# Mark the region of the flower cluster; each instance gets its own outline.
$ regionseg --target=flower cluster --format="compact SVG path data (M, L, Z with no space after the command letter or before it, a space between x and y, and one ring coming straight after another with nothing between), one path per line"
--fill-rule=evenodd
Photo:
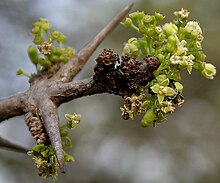
M158 58L160 65L154 73L154 79L141 89L140 96L143 96L141 100L141 112L146 112L142 120L142 126L146 127L152 124L154 125L158 122L164 121L166 116L174 111L177 103L180 106L184 101L182 96L183 86L180 82L181 78L180 75L180 71L186 69L189 74L191 74L193 69L197 70L204 76L209 79L213 79L216 73L215 66L206 62L206 56L202 50L202 43L203 39L202 30L198 22L194 21L188 21L189 12L183 8L179 11L174 12L176 19L171 22L162 25L158 23L165 18L162 14L155 12L154 15L149 15L144 12L138 11L130 14L122 24L127 27L130 27L136 30L141 36L139 37L131 37L124 46L123 54L132 58L144 57L149 56L154 56ZM137 109L130 104L128 106L128 102L132 98L132 94L125 98L125 106L121 108L123 117L127 112L130 119L133 119Z
M47 19L45 19L41 18L41 19L33 24L32 34L34 35L33 44L34 42L35 46L31 45L28 48L28 55L32 63L35 65L37 73L41 72L42 71L47 70L53 65L59 62L67 63L75 54L74 48L70 47L65 47L64 48L63 43L65 43L67 39L62 33L56 30L50 31L51 27L50 24ZM17 75L24 75L28 77L30 77L29 75L24 72L20 69L17 70Z
M33 157L32 159L34 160L37 167L39 171L39 176L40 176L44 179L50 177L54 180L58 179L57 178L57 172L59 169L59 165L53 148L51 144L45 143L37 143L37 144L33 146L31 151L28 152L28 155ZM72 147L72 143L70 138L69 135L68 129L74 129L77 124L79 124L81 116L78 114L66 114L65 116L67 120L68 121L61 126L60 127L60 132L62 139L62 143L63 147ZM70 162L74 162L74 158L70 155L67 152L63 151L64 155L64 159L66 163Z

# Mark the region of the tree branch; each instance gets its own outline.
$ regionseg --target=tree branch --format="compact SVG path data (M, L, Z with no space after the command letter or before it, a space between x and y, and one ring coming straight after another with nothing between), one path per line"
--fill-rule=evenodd
M115 28L127 14L129 12L133 5L133 3L131 3L122 10L118 15L114 17L112 21L106 26L85 46L79 51L77 53L75 57L66 64L56 73L52 79L64 81L62 82L68 82L72 80L74 76L78 74L79 72L83 67L86 63L90 57L94 52L96 49L107 36L111 31L115 29Z
M0 99L0 122L1 122L7 119L12 118L12 117L21 115L25 114L26 107L25 104L28 96L28 92L22 92L24 93L19 93L13 96L8 97Z
M49 138L50 142L53 147L61 170L64 171L64 158L59 129L59 119L57 109L60 104L71 100L83 96L106 92L112 93L112 89L105 86L109 83L100 82L93 77L77 82L71 82L74 77L83 67L91 55L105 38L120 22L124 18L131 8L133 3L124 8L98 35L76 54L74 58L64 65L57 64L46 72L43 72L38 75L33 77L29 80L30 84L30 88L25 92L6 98L0 100L0 121L2 121L9 118L27 113L25 116L27 123L32 134L39 143L44 141L38 133L39 133L45 130L36 128L36 124L42 123Z

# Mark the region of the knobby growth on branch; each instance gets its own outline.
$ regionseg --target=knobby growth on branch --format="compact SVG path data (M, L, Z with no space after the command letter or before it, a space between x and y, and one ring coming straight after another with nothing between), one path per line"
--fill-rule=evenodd
M33 43L37 46L29 46L28 51L31 62L35 65L37 73L30 75L19 69L16 74L29 77L30 88L28 90L6 98L0 99L0 122L16 116L23 115L31 133L36 140L36 144L28 154L32 156L39 171L39 175L45 178L50 176L54 179L56 179L58 169L65 173L65 163L74 161L73 157L66 153L62 147L71 147L71 141L68 134L68 129L73 129L80 121L80 114L66 114L67 122L60 126L59 123L58 108L61 104L77 98L100 93L106 93L118 95L122 97L125 103L121 110L124 119L133 119L137 114L144 113L144 115L141 123L143 127L153 126L164 121L166 116L174 112L176 105L181 105L184 101L182 94L183 86L180 82L180 71L186 69L190 75L193 69L197 69L202 75L212 80L216 72L215 67L211 64L205 62L206 57L202 50L201 44L203 39L201 28L197 22L187 20L189 13L187 10L183 9L174 13L177 18L173 22L160 25L157 23L165 17L158 12L153 15L149 15L138 11L130 14L122 24L125 26L135 29L140 35L138 38L134 37L130 38L123 48L123 55L121 57L110 49L105 49L99 55L96 60L96 64L94 68L94 75L89 78L78 81L73 80L75 76L79 73L92 54L109 33L120 23L130 10L133 4L129 4L114 19L83 48L76 53L72 47L64 47L63 43L65 42L66 38L63 34L55 30L50 32L50 23L45 19L41 19L35 23L31 33L35 36ZM27 152L27 149L13 144L0 138L0 146L10 148L22 152ZM59 47L54 46L54 42L58 43Z

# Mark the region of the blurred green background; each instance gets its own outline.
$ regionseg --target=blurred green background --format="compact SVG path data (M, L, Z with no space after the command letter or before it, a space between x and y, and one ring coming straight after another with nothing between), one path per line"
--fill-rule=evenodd
M75 157L76 162L67 166L67 173L58 177L58 183L70 183L74 182L87 183L167 183L205 183L209 182L216 183L220 182L220 119L220 84L220 79L218 73L214 80L206 79L194 71L190 77L183 73L185 104L166 120L168 121L155 128L150 127L146 129L140 127L140 117L133 121L124 121L121 116L119 107L123 105L122 99L116 96L104 94L78 99L63 105L59 109L61 121L64 121L64 113L82 113L82 121L73 132L72 136L74 147L70 153ZM18 0L0 0L0 97L5 97L24 90L28 89L28 83L26 78L16 76L16 70L20 67L29 73L34 72L34 66L28 61L27 48L31 43L32 39L30 32L33 22L42 17L49 19L53 27L61 31L69 38L67 44L80 49L94 36L125 6L132 1L126 0L61 0L44 0L40 1ZM220 65L218 60L220 56L220 1L214 0L136 0L132 11L143 10L150 14L156 11L166 15L166 21L171 21L174 16L173 12L182 8L186 8L191 12L189 19L199 21L204 33L205 39L203 43L204 50L207 55L207 61L213 63L218 69ZM0 183L32 182L33 183L42 182L31 159L25 155L0 149ZM135 33L131 30L119 25L115 30L101 45L76 79L81 79L92 75L96 56L105 48L110 48L121 55L124 42ZM0 124L0 135L30 148L34 142L27 128L22 117L17 117ZM52 182L50 179L45 182Z

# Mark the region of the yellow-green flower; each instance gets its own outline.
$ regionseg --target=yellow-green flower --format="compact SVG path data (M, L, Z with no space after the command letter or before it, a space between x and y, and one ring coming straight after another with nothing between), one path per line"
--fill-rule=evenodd
M157 94L157 97L160 104L163 102L165 97L168 96L174 96L176 93L173 88L172 88L168 86L169 84L169 79L165 76L167 75L160 75L156 77L156 79L158 83L155 83L151 88L152 91Z
M214 79L214 77L216 74L216 70L215 66L209 63L206 63L204 68L202 72L201 72L203 76L204 76L209 79Z

